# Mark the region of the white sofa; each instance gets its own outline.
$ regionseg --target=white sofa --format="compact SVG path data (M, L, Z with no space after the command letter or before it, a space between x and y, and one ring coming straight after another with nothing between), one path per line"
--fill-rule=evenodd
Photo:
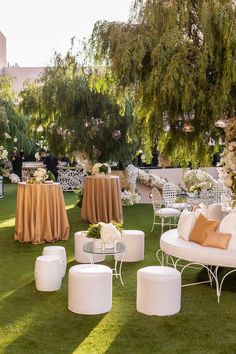
M228 249L222 249L210 247L204 247L194 242L188 241L180 237L179 237L177 229L172 229L165 232L161 235L160 244L160 248L157 252L157 257L160 263L164 266L170 258L172 264L176 269L180 264L180 260L184 260L189 263L182 265L181 273L189 266L196 264L203 266L207 269L210 283L212 284L212 280L214 279L216 283L216 290L218 301L220 297L223 283L226 277L231 273L236 271L236 213L233 213L226 216L220 223L219 230L223 232L230 232L232 235L231 239L229 243ZM232 269L225 274L220 280L218 276L218 267L228 267ZM194 285L193 283L188 285Z
M236 267L236 250L226 249L227 250L209 247L204 247L194 242L187 241L178 236L177 229L171 229L162 234L160 241L160 247L163 252L168 255L191 262L208 265L214 266L229 267Z

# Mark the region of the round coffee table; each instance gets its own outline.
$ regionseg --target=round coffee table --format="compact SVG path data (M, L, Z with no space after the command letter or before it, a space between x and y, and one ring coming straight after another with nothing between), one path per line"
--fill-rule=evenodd
M119 276L122 285L124 286L124 284L122 278L121 269L122 271L122 266L124 255L126 249L126 245L122 242L118 242L113 246L115 247L109 248L102 247L100 248L94 247L94 245L93 241L92 241L85 243L83 246L83 251L87 253L90 263L93 264L94 260L93 256L97 254L102 255L115 256L113 255L121 254L121 256L119 260L115 260L115 265L113 269L112 268L113 273L116 277L117 279ZM118 262L120 262L119 266L118 267Z

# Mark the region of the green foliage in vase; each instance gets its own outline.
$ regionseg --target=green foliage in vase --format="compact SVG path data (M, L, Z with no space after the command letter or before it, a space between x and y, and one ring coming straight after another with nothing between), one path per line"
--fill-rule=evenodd
M39 124L42 124L46 132L46 137L50 150L57 154L73 153L73 151L85 151L92 161L107 161L109 160L122 162L129 160L136 146L133 141L129 141L129 132L131 124L133 120L133 107L131 101L126 101L123 106L119 105L114 97L110 94L105 93L101 88L102 76L99 89L95 87L91 70L82 68L78 63L77 57L69 50L65 57L55 52L52 67L48 68L37 84L30 85L21 92L22 101L21 108L24 113L31 115L31 127L34 135ZM121 134L118 140L113 139L112 132L116 130L120 130Z
M94 238L95 238L99 239L100 237L101 225L99 224L90 224L87 232L87 237Z
M54 175L51 171L47 171L46 177L47 175L47 180L50 180L54 182L56 181L56 179Z
M28 137L27 128L28 121L29 119L18 112L18 108L16 102L16 98L12 90L12 84L10 79L6 76L1 76L0 79L0 145L3 145L8 151L12 151L15 146L19 150L23 150L27 153L30 153L32 148L33 144L30 138Z
M135 0L130 18L127 23L100 21L96 23L90 42L98 62L106 63L112 72L118 85L121 89L128 88L134 92L136 121L141 127L142 141L146 157L150 157L151 148L157 143L158 150L173 161L178 157L180 164L193 159L195 164L205 164L209 160L210 154L208 143L210 136L218 141L221 131L213 125L223 114L227 117L235 116L236 100L236 17L235 2L231 0L167 0L163 1L143 0ZM193 132L187 133L182 129L187 124L191 124Z
M121 223L119 223L113 220L111 220L111 222L120 232L122 236L123 229L124 231L123 224Z

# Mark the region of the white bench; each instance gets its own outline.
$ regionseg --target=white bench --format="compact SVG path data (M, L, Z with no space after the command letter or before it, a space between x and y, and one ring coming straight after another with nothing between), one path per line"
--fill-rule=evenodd
M167 264L170 257L173 266L177 268L181 259L189 262L182 267L181 274L188 267L197 264L207 269L210 283L212 284L213 278L216 283L216 290L218 301L220 297L223 283L226 277L231 273L236 271L236 249L223 249L208 247L204 247L196 243L189 241L187 241L178 236L177 229L171 229L162 234L160 241L160 248L157 252L157 257L162 265ZM225 274L220 281L218 277L218 267L225 267L234 268ZM198 283L190 284L188 285L193 285Z

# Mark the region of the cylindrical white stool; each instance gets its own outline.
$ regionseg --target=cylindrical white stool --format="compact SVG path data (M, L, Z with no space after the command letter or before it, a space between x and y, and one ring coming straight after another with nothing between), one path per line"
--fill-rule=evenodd
M83 250L83 244L93 240L94 239L86 237L86 231L79 231L81 232L76 232L74 235L74 244L75 254L75 258L78 263L89 263L89 259L87 253L86 254ZM105 255L100 255L94 254L93 257L93 261L94 263L98 263L104 261L105 259Z
M124 242L126 246L126 250L124 254L123 261L124 262L133 262L142 261L144 258L144 242L145 236L143 231L137 230L123 230L122 242ZM115 255L115 260L121 260L122 255L118 254L119 255Z
M102 265L86 264L78 265L71 267L69 271L68 286L68 309L73 312L80 314L98 314L105 313L111 310L112 304L112 271L109 267Z
M65 248L61 246L46 246L48 247L44 247L43 252L43 256L45 256L50 255L55 256L59 258L61 262L62 272L62 277L64 277L65 276L67 263L66 254Z
M166 316L175 314L179 312L181 307L181 275L179 271L173 268L161 266L150 266L138 270L137 275L137 311L149 315L153 315Z
M59 258L54 256L40 256L36 259L34 275L35 275L35 281L36 289L40 291L55 291L60 289L62 280L61 267L61 262Z

